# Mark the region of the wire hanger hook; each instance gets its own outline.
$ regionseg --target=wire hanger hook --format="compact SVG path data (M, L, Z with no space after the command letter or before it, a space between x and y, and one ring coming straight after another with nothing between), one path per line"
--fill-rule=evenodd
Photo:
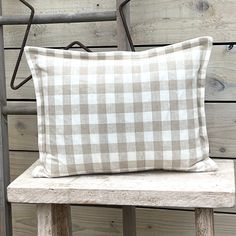
M20 2L21 2L31 10L31 12L25 33L21 47L14 70L11 81L10 86L13 90L16 90L23 86L25 83L29 81L32 77L31 75L29 76L24 80L17 85L14 85L16 77L19 67L22 57L27 40L30 30L33 20L35 12L35 9L29 3L24 0L20 0Z
M35 10L29 3L24 0L20 0L20 2L21 2L28 7L31 11L31 12L27 26L23 40L21 47L14 70L11 80L10 86L13 90L17 90L30 80L32 79L32 75L29 76L17 85L15 85L16 76L19 68L22 57L24 52L24 48L26 45L26 44L34 17L35 11ZM74 41L64 48L66 50L68 50L77 44L78 45L86 51L88 52L92 52L92 51L79 41Z
M24 0L20 0L23 4L29 8L31 12L27 26L23 40L21 47L13 73L10 84L10 86L13 90L17 90L30 80L32 79L32 75L29 76L17 85L15 85L16 76L19 68L20 64L24 51L24 47L25 47L33 21L35 13L35 9L28 2ZM129 44L132 51L135 51L134 45L131 36L123 10L126 4L127 4L131 1L130 0L126 0L121 3L119 7L119 11L122 21ZM79 41L74 41L64 48L67 50L77 44L78 45L86 51L88 52L92 52L92 51Z
M126 7L124 6L130 2L130 0L126 0L122 2L119 7L119 11L122 21L125 31L130 47L132 51L135 51L134 45L132 39L129 29L125 16L123 12L123 8Z

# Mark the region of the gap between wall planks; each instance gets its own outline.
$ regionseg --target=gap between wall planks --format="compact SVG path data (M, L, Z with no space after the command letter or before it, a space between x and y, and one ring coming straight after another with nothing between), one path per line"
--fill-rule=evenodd
M234 13L236 2L231 0L170 0L146 0L144 8L143 0L133 0L131 6L132 35L136 44L145 44L147 49L150 44L159 44L172 43L202 35L212 35L216 42L224 42L235 41L236 35L236 17ZM210 104L208 124L213 142L212 150L215 156L236 158L236 133L234 113L236 109L236 99L235 64L236 50L227 51L225 45L220 46L214 46L213 52L208 71L208 79L206 100L212 102L224 102ZM74 40L80 40L87 45L98 46L115 45L117 41L114 22L102 23L47 25L35 25L32 29L29 44L40 46L63 46ZM138 235L153 236L159 234L163 236L194 235L193 212L173 210L159 210L137 209L137 217ZM74 235L87 236L96 236L101 235L106 236L120 236L122 231L121 209L72 207L74 231ZM37 152L28 153L26 149L37 150L37 144L36 117L10 116L10 144L12 149L20 149L26 152L11 152L11 169L13 177L18 175L37 158ZM44 4L40 1L34 1L34 5L39 13L72 13L76 11L85 12L115 10L115 1L105 0L80 0L70 0L70 4L65 0L52 0ZM36 234L35 227L36 220L34 206L13 205L13 216L14 236L32 236ZM235 224L236 214L220 214L216 213L216 235L223 236L233 235L236 229ZM13 27L9 26L5 28L5 45L10 49L19 47L26 26ZM8 98L18 100L35 98L32 83L30 83L17 92L8 90ZM28 14L27 10L19 3L14 0L3 0L4 14ZM6 69L8 85L18 50L6 50ZM18 79L22 79L29 74L26 64L22 65ZM227 211L236 212L235 208ZM62 28L64 33L61 35Z

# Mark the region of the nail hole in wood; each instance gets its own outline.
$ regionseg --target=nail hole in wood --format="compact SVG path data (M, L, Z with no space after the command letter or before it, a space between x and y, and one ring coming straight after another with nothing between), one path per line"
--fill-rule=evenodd
M201 12L204 12L208 10L209 8L210 7L208 2L206 1L199 1L196 5L197 9Z
M227 151L226 150L224 147L222 147L218 150L223 153Z

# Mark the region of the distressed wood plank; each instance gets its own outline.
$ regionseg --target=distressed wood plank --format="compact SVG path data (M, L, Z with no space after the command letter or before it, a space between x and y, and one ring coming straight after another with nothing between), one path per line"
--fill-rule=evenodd
M46 204L37 204L37 220L38 224L37 225L38 231L37 235L40 236L71 236L71 217L70 206L66 205Z
M236 111L236 103L228 103L224 104L220 103L207 103L206 106L207 123L209 139L210 143L210 155L213 157L226 157L236 158L236 123L235 116L233 111ZM9 142L11 150L38 150L37 139L37 125L36 116L17 115L19 116L9 116Z
M136 207L130 206L125 206L122 208L123 214L123 236L136 236L137 232L136 223Z
M236 59L235 61L236 55L236 47L229 51L227 45L220 46L214 46L212 52L207 71L206 92L206 101L236 101Z
M185 236L195 236L194 216L194 212L190 211L169 210L153 209L143 209L137 208L137 229L138 235L153 236L157 235L166 236L174 236L178 235ZM85 207L72 207L73 236L122 236L122 212L120 209ZM13 204L13 228L14 236L32 236L36 235L36 209L34 205ZM215 230L217 236L231 236L235 234L236 228L235 223L236 219L236 215L228 214L215 213Z
M6 64L5 62L6 72L6 78L7 94L7 98L10 99L34 99L35 97L33 82L32 80L28 81L24 86L17 90L12 90L10 87L10 83L16 62L18 56L19 50L5 50L5 58ZM15 84L19 84L21 82L27 77L30 75L30 72L24 55L22 59L17 75L16 79Z
M207 128L208 132L209 139L210 145L210 155L217 157L227 157L236 158L236 122L235 115L236 107L236 103L211 103L206 105Z
M159 1L153 0L146 0L145 3L141 0L137 0L131 2L131 24L133 39L136 44L146 44L169 43L177 42L202 35L210 35L214 37L215 41L221 42L226 41L234 41L236 37L236 18L234 11L236 4L235 0L224 0L220 1L216 0L163 0ZM33 26L29 40L30 45L62 46L74 40L81 40L88 45L117 45L115 23L90 23L88 24L42 25L42 26L37 25ZM55 0L46 3L40 2L31 2L35 7L37 13L41 14L48 13L59 13L88 12L102 10L115 10L115 1L104 1L100 0L96 1L93 0L76 2L75 0L68 2L64 0L59 3ZM24 26L9 26L5 28L5 39L7 47L19 47L22 40L24 30ZM4 14L28 14L28 9L13 0L4 0ZM64 33L63 37L59 37L62 29Z
M10 152L10 171L11 181L12 181L21 174L31 165L38 159L38 155L40 155L36 152Z
M36 152L12 152L11 150L10 155L10 165L11 181L12 181L26 170L31 165L38 159L38 153ZM236 209L235 207L233 208L223 208L217 209L217 212L229 212L236 213Z
M90 12L98 12L105 11L114 10L116 5L115 1L107 0L80 0L79 2L76 0L70 0L68 4L68 0L52 0L45 3L43 3L40 1L35 1L29 0L29 3L31 3L35 9L36 13L41 14L51 14L53 13L58 14L67 13ZM17 15L28 14L29 12L28 8L27 8L20 2L13 0L3 0L3 9L4 15Z
M97 235L101 236L122 235L122 212L117 209L107 209L76 207L72 207L72 218L74 233L77 236L97 236ZM181 235L194 235L194 221L193 214L190 214L191 219L180 211L158 210L137 209L137 223L138 235L153 236L157 234L164 235L176 235L173 233L177 232ZM36 210L33 205L13 204L13 228L14 236L32 236L36 235ZM10 152L11 174L12 180L18 175L22 173L38 157L38 153L16 152ZM235 228L233 215L221 214L215 214L216 222L216 231L217 235L233 235ZM228 208L221 210L225 211L236 212L236 208ZM168 224L164 221L168 219ZM220 216L220 220L218 220L218 216ZM222 209L217 210L217 212Z
M196 236L214 236L214 213L213 209L205 208L196 208L195 211L195 222L196 232Z
M10 116L8 117L9 123L9 144L10 150L38 150L37 139L38 134L37 133L37 117L35 116L30 116L24 115L22 116Z
M234 48L230 51L227 50L227 46L214 46L213 49L207 73L206 99L208 101L236 101L236 80L235 76L236 72L236 48ZM35 95L32 80L26 84L20 89L15 91L10 88L10 81L17 57L19 50L5 50L6 69L7 85L7 94L9 99L34 99ZM26 63L25 57L23 57L22 63L20 67L16 81L17 85L20 82L30 74L28 67ZM100 48L101 49L97 48L92 51L101 51L116 50L113 48L108 48L104 49ZM150 48L150 47L137 48L137 50L144 50Z
M85 204L137 206L174 207L209 207L213 208L226 207L233 207L235 199L234 164L231 160L217 160L218 168L218 172L193 173L160 171L146 172L112 175L88 175L76 177L56 178L33 178L31 175L32 171L38 163L38 161L34 164L8 186L8 198L9 202L28 203L78 204Z

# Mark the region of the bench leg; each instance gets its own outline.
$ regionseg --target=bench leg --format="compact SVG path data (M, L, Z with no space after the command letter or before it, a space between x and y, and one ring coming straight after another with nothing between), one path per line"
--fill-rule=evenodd
M38 236L71 236L71 222L70 207L69 205L49 204L38 204L37 207L38 230Z
M136 211L135 207L131 206L123 206L123 236L136 236Z
M214 236L214 213L213 209L209 208L196 208L195 211L195 216L196 232L196 236Z

